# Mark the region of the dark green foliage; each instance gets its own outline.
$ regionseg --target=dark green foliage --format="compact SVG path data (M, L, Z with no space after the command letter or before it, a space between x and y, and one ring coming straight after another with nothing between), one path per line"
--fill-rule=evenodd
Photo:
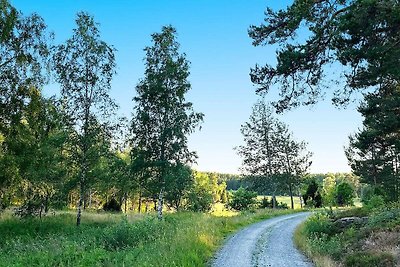
M166 176L166 185L165 192L166 190L165 199L169 206L175 208L177 211L181 208L184 196L188 193L194 182L194 176L192 171L190 167L179 164L169 170L169 172Z
M192 211L199 212L206 212L210 211L213 203L213 196L211 192L206 188L198 186L193 187L188 194L187 199L187 209Z
M24 201L21 206L15 209L14 214L20 217L25 218L35 216L42 217L42 215L48 212L51 204L52 197L55 192L54 188L50 185L43 182L41 182L34 185L30 184L27 185L28 187L25 192L26 196L24 197Z
M373 195L368 198L369 199L364 199L363 202L366 208L373 210L374 209L379 209L385 206L385 202L383 197L380 195Z
M270 202L268 198L264 196L260 202L259 205L260 208L273 208L273 199L272 197Z
M369 1L358 0L344 1L323 1L295 0L285 9L277 11L267 8L265 15L265 23L258 26L250 26L249 33L255 46L264 45L278 44L280 49L277 53L277 63L275 67L269 65L263 66L256 65L250 74L252 82L258 86L258 91L268 91L273 84L278 84L280 88L280 98L275 104L279 112L301 105L308 105L316 103L328 89L333 87L325 77L332 77L332 81L344 84L333 92L332 99L336 105L343 105L349 102L353 93L357 91L373 88L378 90L382 85L395 84L400 81L400 74L398 67L400 48L398 37L400 30L400 3L394 0L384 1L375 0ZM337 73L337 69L330 64L338 64L344 67L342 73ZM299 42L294 40L300 31L305 40Z
M38 154L37 148L42 144L43 131L35 132L46 123L31 125L26 124L38 121L29 119L36 114L30 114L34 92L40 97L40 89L47 81L48 76L47 67L49 52L48 42L50 38L46 31L47 27L42 18L36 14L25 16L11 5L8 0L0 0L0 207L7 207L16 195L16 189L24 179L31 181L37 178L31 172L35 163L35 158Z
M384 267L394 267L395 265L395 259L393 255L392 254L381 252L383 253L373 252L357 252L346 256L345 261L345 266L348 267L377 267L375 266Z
M354 191L354 190L351 186L351 185L345 182L342 182L336 186L336 190L335 194L337 203L339 206L344 206L353 205Z
M306 206L314 207L318 208L322 206L322 197L319 191L319 187L318 183L314 180L311 180L311 181L308 185L306 193L302 196L303 199Z
M400 208L398 207L392 207L388 209L383 211L376 210L375 209L374 214L368 221L368 225L372 227L393 227L397 226L400 222Z
M374 187L375 192L383 196L386 201L398 201L400 194L399 190L400 148L400 137L399 133L400 125L400 111L399 107L400 99L400 91L397 85L395 88L383 88L382 92L366 95L364 104L358 109L364 117L363 127L359 132L354 135L349 137L350 143L345 153L354 172L361 177L361 181Z
M114 198L111 198L111 200L107 202L103 205L103 210L106 211L117 212L121 212L121 204L117 202L118 201Z
M250 208L257 202L256 198L258 193L250 191L243 188L239 188L238 190L232 193L232 197L229 201L228 206L234 209L239 211L246 210Z
M308 236L312 236L314 235L320 237L324 235L327 235L328 237L333 236L336 232L337 234L338 230L335 225L330 219L327 215L322 214L318 213L318 214L314 215L307 220L305 230L306 228L307 234Z

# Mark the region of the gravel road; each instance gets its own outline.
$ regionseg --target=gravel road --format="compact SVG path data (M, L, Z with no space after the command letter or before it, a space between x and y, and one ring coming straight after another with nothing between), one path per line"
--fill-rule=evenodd
M244 267L260 266L283 267L312 267L313 265L295 247L292 239L295 227L308 217L310 213L305 212L281 216L269 219L263 221L249 226L230 237L222 248L217 254L212 264L213 267L233 267L237 266Z

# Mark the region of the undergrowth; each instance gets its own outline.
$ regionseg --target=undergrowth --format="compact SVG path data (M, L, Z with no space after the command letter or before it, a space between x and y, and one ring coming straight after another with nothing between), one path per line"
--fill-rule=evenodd
M347 210L334 212L320 212L313 215L308 220L298 227L295 233L295 242L300 249L315 262L316 266L337 266L370 267L374 266L389 267L395 266L400 263L399 259L400 231L400 203L395 203L378 209L360 208L355 208ZM340 218L358 217L353 223L343 224L340 220Z

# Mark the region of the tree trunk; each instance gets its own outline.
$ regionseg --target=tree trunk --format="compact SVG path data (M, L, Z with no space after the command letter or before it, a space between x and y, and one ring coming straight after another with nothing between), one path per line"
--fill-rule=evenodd
M303 201L300 191L299 192L298 196L299 194L299 198L301 209L303 209Z
M289 183L289 190L291 202L291 209L294 209L294 203L293 196L292 185L293 184Z
M142 193L140 188L139 193L138 208L138 212L141 213L142 205ZM146 210L147 212L147 207Z
M159 195L158 201L157 212L157 216L159 220L162 220L163 216L163 188L161 188Z
M87 206L87 194L84 194L83 203L83 210L86 210Z
M88 208L92 207L91 206L92 198L92 193L90 188L89 190L89 201Z
M273 193L272 200L273 205L273 209L276 209L277 206L275 194L275 190Z
M127 193L125 193L125 200L124 198L125 204L125 215L127 212Z
M81 220L82 207L83 205L84 192L82 182L80 185L80 196L78 205L77 216L77 226L80 226Z

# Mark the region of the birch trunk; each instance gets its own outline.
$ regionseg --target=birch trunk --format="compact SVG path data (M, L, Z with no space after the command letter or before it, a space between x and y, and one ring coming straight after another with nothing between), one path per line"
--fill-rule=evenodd
M81 216L83 203L84 193L83 186L81 183L80 188L80 196L78 205L77 216L77 226L80 226L81 220Z
M159 220L162 220L163 216L163 188L161 188L159 195L157 209L157 215Z

